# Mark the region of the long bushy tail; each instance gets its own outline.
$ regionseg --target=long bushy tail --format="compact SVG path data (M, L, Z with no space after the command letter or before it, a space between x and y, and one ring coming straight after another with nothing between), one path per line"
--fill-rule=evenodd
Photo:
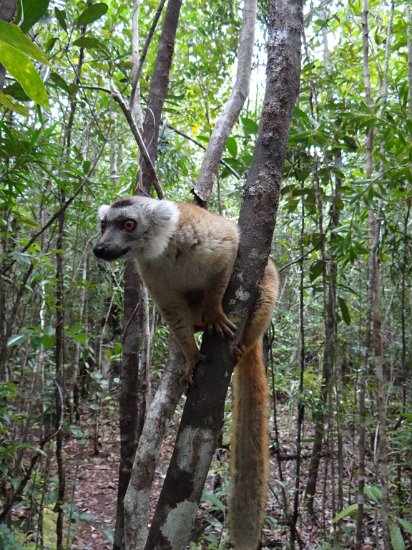
M232 491L229 507L229 526L231 538L235 550L255 550L259 543L265 509L269 471L269 452L268 445L269 441L268 426L268 387L264 365L262 359L262 351L260 342L256 341L249 350L245 352L235 369L234 382L234 399L231 453Z

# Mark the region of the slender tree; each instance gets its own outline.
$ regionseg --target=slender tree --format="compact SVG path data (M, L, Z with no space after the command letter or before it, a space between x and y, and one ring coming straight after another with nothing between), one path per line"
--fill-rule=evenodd
M139 407L143 402L139 397L139 370L145 366L138 362L142 348L142 338L148 318L141 313L146 310L147 297L135 263L130 261L126 264L124 278L125 284L124 299L125 327L123 339L123 360L124 364L120 396L120 415L121 455L117 504L115 538L114 549L121 549L124 537L124 499L130 479L137 443L143 428L143 421L145 414ZM181 5L181 0L169 0L160 37L155 67L152 75L148 102L143 131L143 137L151 162L142 157L140 170L137 177L137 192L148 195L155 178L153 167L156 160L161 113L168 88L176 34ZM142 388L144 395L147 389ZM140 316L136 315L140 309Z

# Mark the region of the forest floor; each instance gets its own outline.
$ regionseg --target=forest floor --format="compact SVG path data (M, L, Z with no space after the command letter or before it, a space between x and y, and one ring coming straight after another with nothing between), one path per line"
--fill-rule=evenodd
M72 488L72 497L66 495L73 504L73 519L81 519L73 525L71 550L111 550L115 521L119 451L118 427L115 420L107 420L100 425L97 452L95 446L94 427L82 428L89 437L85 440L72 439L66 443L65 451L68 464L68 487ZM282 486L287 494L289 515L292 509L295 468L294 450L295 446L294 433L296 421L290 410L283 410L278 414L282 448L282 481L279 474L279 462L272 454L269 498L267 508L267 519L263 533L263 548L288 549L290 534L282 504ZM319 493L315 501L315 509L319 511L317 522L301 514L298 524L299 547L310 550L331 548L338 549L351 549L350 543L344 544L344 531L337 536L339 544L327 546L325 540L332 540L333 534L330 528L332 516L332 488L330 472L322 468L319 477ZM230 547L222 528L223 516L219 502L211 497L200 506L193 533L194 540L202 540L191 547L198 549L225 549ZM178 422L176 417L164 442L156 473L152 498L151 514L154 509L173 449L173 444ZM207 482L207 488L219 495L219 487L224 503L226 496L225 486L220 481L226 476L229 453L225 448L220 451L220 460L212 469ZM308 443L303 445L302 455L307 458L310 448ZM366 539L363 550L374 550L374 546ZM343 528L353 533L353 522L347 522ZM303 465L303 481L305 469Z

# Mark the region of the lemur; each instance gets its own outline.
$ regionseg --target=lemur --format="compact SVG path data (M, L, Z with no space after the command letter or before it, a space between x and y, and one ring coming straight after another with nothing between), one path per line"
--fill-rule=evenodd
M194 330L215 330L221 339L233 338L236 327L225 315L221 303L232 272L238 249L239 235L237 226L229 220L192 204L172 202L137 196L119 199L110 206L104 205L99 208L102 235L94 249L94 255L108 261L119 259L135 259L144 282L185 355L186 367L185 382L190 382L195 365L203 358L194 339ZM269 468L267 395L268 388L259 339L270 323L278 292L278 276L275 266L269 261L260 284L259 296L236 352L236 363L234 383L233 433L231 447L232 491L229 506L229 527L232 541L236 550L252 550L258 547L265 508Z

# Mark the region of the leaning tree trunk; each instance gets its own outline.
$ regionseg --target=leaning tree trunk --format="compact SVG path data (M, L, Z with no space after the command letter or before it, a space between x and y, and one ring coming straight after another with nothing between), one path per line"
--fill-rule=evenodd
M208 364L200 363L195 372L194 381L189 391L172 458L149 533L146 550L157 548L184 548L189 541L191 528L201 496L208 470L220 433L226 394L233 366L232 348L239 340L247 318L256 300L259 282L265 268L270 249L278 204L281 178L290 123L299 85L300 61L300 47L302 27L302 1L272 0L270 8L266 91L259 132L254 158L248 177L239 222L242 232L238 258L224 301L224 309L240 326L234 343L220 343L215 336L205 336L201 351L209 358Z

